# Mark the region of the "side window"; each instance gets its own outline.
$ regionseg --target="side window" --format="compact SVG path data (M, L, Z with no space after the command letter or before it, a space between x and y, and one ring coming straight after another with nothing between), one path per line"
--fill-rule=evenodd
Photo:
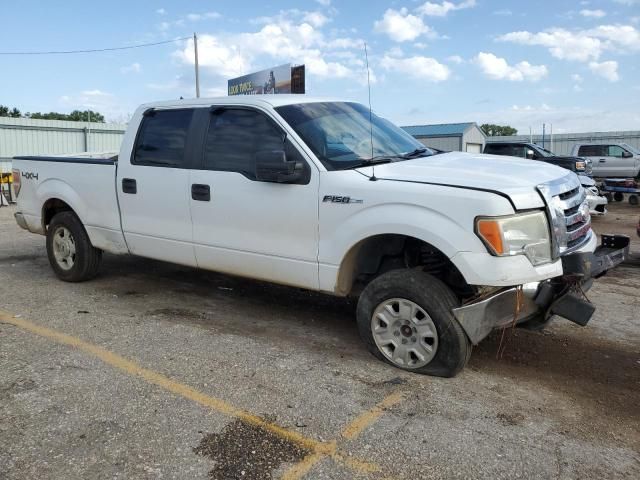
M194 110L188 109L154 111L144 117L140 129L136 142L132 164L138 165L159 166L178 168L183 167L185 162L185 150L186 140Z
M213 113L206 138L203 168L209 170L237 172L252 180L255 180L255 155L261 151L285 150L288 161L303 161L297 150L288 142L284 142L285 137L283 132L265 115L257 111L246 109L236 109L230 108Z
M603 156L607 153L604 150L603 146L599 145L584 145L579 148L578 155L579 156L591 157L594 156Z
M526 153L527 147L526 149L524 145L513 145L511 149L511 156L522 158L526 158Z
M624 149L621 147L617 145L609 145L608 148L608 156L622 158L623 156Z

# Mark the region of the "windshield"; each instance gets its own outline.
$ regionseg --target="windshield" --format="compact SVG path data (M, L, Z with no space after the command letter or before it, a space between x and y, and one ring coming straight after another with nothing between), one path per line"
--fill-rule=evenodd
M640 155L640 150L629 145L625 143L622 143L621 146L622 146L626 149L632 153L636 155Z
M404 131L390 122L371 113L371 125L369 121L370 111L362 104L342 102L319 102L288 105L275 108L276 110L304 141L329 170L343 169L362 165L363 161L386 158L393 160L404 160L403 156L422 156L433 155L433 152ZM373 148L370 140L373 136Z

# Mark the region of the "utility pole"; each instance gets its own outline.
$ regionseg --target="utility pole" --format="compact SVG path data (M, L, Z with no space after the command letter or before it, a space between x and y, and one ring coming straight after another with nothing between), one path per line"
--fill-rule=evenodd
M195 82L196 94L196 98L200 98L199 72L198 49L197 36L195 31L193 35L194 45L195 67Z

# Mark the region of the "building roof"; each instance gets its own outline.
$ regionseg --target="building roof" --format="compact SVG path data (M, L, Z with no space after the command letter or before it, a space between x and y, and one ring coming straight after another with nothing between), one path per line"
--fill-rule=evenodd
M472 126L477 125L473 122L467 122L463 123L442 124L426 125L422 125L406 126L400 127L412 136L425 137L452 136L461 136Z

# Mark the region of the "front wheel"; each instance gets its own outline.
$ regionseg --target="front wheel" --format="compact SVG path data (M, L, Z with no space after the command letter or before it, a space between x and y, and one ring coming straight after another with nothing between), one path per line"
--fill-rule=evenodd
M46 244L49 262L57 277L67 282L80 282L94 278L98 272L102 257L102 251L93 246L82 224L76 215L68 210L55 215L48 226Z
M472 347L462 328L453 315L452 310L460 304L451 290L440 280L417 269L411 270L395 270L379 276L366 287L360 297L357 309L357 321L360 335L373 355L382 360L404 370L441 377L453 377L463 369L469 359Z

